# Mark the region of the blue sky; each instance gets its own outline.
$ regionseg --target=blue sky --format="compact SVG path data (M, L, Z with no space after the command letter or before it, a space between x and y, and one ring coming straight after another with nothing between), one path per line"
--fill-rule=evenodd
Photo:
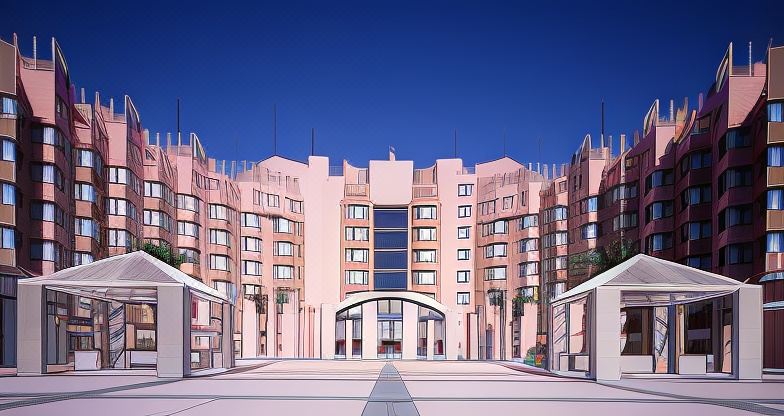
M399 159L413 159L419 167L453 154L453 130L458 129L458 154L469 164L502 156L505 130L507 154L521 161L566 162L587 132L599 137L601 99L606 101L606 131L615 137L641 128L643 116L654 99L681 101L687 95L695 105L697 93L707 90L730 40L736 43L736 64L747 62L747 42L753 41L755 61L762 58L769 38L777 45L784 45L784 6L774 1L715 1L580 3L555 1L532 5L521 2L289 2L234 4L217 1L205 6L181 6L139 2L117 7L112 3L40 2L13 0L0 17L0 36L7 41L16 31L24 54L31 54L33 34L44 46L52 35L57 38L66 55L74 83L90 92L99 90L104 98L130 95L139 109L143 125L152 132L176 131L176 97L182 98L182 131L199 133L209 155L220 159L259 160L272 153L272 106L278 105L278 154L304 160L310 152L310 128L317 128L316 153L366 166L368 159L386 158L387 146L395 146Z

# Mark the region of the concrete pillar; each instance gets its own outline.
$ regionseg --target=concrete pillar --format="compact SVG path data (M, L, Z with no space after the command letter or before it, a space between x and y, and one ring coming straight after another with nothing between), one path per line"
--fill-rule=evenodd
M621 375L620 368L620 295L620 289L608 287L598 287L594 292L592 302L594 307L589 306L590 319L593 325L588 331L592 333L593 349L590 353L593 357L591 371L595 376L595 380L619 380Z
M762 350L763 346L762 323L762 286L743 285L739 290L736 296L735 314L737 318L733 342L736 347L737 378L743 380L762 380Z
M462 314L451 311L447 311L445 315L444 332L445 330L445 349L446 359L452 360L465 358L468 342L466 338L466 324L462 320Z
M427 328L426 333L427 337L426 350L426 356L427 360L433 360L434 354L434 350L435 334L434 327L435 325L433 320L427 321Z
M321 309L321 353L320 357L323 359L334 359L335 353L335 305L331 304L322 304Z
M46 372L46 359L44 355L46 339L44 334L46 314L45 309L45 291L43 286L18 284L17 295L17 374L21 375L42 374Z
M227 302L222 305L223 307L222 348L223 355L222 359L223 363L215 363L216 367L220 365L224 368L232 368L234 365L234 315L235 309L233 305ZM255 314L255 307L253 311Z
M317 308L314 308L314 317L312 334L313 340L314 351L313 352L313 358L317 358L321 357L321 335L320 337L321 329L321 310Z
M345 322L345 333L346 351L345 355L347 359L351 359L355 357L353 357L353 350L352 346L353 340L353 320L347 319Z
M180 286L161 286L157 288L158 300L158 316L164 318L157 321L157 372L159 377L182 377L190 372L190 313L185 314L186 310L190 311L190 301L188 289ZM188 328L188 336L185 338L185 327L186 323Z
M416 359L417 337L418 305L413 303L404 301L403 304L403 331L402 354L402 359Z
M377 302L371 301L372 302L367 302L362 305L362 317L363 321L362 326L362 359L378 359L378 339L377 306Z
M471 360L476 360L480 359L479 354L480 345L479 344L479 315L475 313L470 313L468 321L469 325L468 332L468 341L467 341L470 345L470 355L468 358Z
M242 358L252 358L258 356L259 334L259 316L256 312L256 306L254 301L243 298L241 300L243 308L242 313L242 320L241 324L242 332Z

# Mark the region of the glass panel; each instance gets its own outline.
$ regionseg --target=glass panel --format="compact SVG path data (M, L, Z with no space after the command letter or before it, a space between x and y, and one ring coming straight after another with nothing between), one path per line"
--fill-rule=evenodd
M374 212L374 226L377 228L407 228L407 210L404 209L400 210L384 210L376 209Z

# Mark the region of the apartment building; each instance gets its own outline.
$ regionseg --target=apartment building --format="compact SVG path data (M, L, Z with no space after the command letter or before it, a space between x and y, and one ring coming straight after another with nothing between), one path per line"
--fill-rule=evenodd
M608 249L623 247L765 286L765 368L782 368L784 309L783 303L784 197L782 105L784 98L784 48L770 48L764 62L733 66L731 45L721 62L714 83L694 109L655 101L644 118L642 131L628 143L624 134L614 153L612 136L586 137L563 165L522 164L509 157L465 167L461 159L440 159L427 168L390 156L359 167L313 155L303 162L276 155L260 161L225 162L209 158L197 134L149 134L143 127L139 111L128 96L117 103L96 93L90 102L73 85L63 53L53 39L50 60L21 56L16 39L0 43L0 133L4 153L0 161L2 245L0 249L2 366L15 365L16 281L139 249L146 243L168 246L183 261L179 269L224 294L236 304L231 342L204 348L232 346L235 357L314 357L344 359L515 359L546 366L547 302L607 268ZM144 347L155 348L155 339L145 339ZM67 348L92 348L87 341Z

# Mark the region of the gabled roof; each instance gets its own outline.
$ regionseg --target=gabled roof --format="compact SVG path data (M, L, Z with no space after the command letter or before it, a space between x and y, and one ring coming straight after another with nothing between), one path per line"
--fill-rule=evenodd
M732 290L744 285L742 282L717 274L643 254L639 254L604 272L568 291L556 297L551 303L554 303L583 294L601 286L609 286L640 290L651 289L693 290L697 289L714 290Z
M65 269L46 276L19 280L18 285L46 285L76 287L113 287L132 288L166 286L185 286L224 301L228 300L225 295L143 251L139 250L131 253L110 257L91 263Z

